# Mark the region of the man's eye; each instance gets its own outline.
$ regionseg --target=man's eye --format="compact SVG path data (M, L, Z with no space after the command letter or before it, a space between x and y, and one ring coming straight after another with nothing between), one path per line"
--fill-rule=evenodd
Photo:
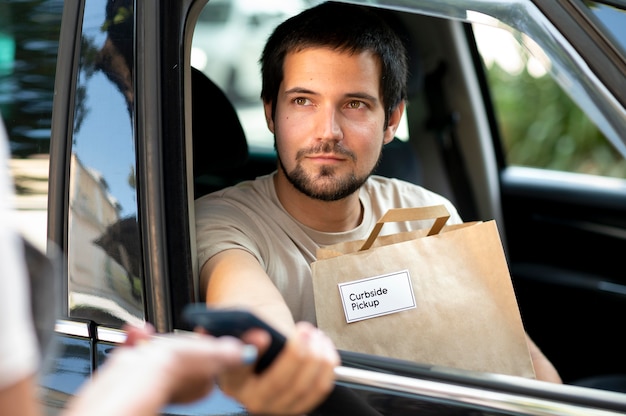
M306 105L308 101L306 98L302 98L301 97L294 99L294 103L298 105Z
M364 105L363 102L359 101L351 101L348 105L349 108L354 109L358 109L362 107Z

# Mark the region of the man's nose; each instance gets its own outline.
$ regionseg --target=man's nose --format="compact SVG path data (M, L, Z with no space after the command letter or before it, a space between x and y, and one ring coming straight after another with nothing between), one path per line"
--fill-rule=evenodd
M330 140L339 141L342 139L341 114L334 106L329 105L323 107L321 111L318 112L318 116L316 121L319 137L322 140Z

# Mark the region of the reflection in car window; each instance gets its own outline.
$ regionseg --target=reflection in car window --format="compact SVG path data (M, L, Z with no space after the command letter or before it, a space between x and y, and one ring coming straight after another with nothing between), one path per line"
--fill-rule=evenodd
M476 23L473 27L478 48L484 62L502 137L507 163L513 165L622 178L626 178L626 160L611 144L601 131L569 97L550 75L550 60L538 45L527 36L514 30L505 30Z
M111 2L104 0L93 0L86 3L81 46L70 171L69 222L68 254L69 258L69 316L79 318L90 319L105 325L118 326L125 322L137 323L143 320L142 279L135 179L135 144L133 134L133 51L126 46L133 45L133 19L131 2Z

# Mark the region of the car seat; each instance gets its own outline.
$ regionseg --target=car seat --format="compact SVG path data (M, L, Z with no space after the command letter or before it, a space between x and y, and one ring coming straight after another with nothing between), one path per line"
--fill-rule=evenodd
M401 179L416 184L422 184L422 173L419 161L411 144L396 137L392 141L384 145L380 162L373 173L382 176Z
M192 103L193 161L194 199L210 192L235 184L240 180L237 173L239 168L243 167L248 159L248 146L245 134L234 107L224 92L201 71L191 67Z

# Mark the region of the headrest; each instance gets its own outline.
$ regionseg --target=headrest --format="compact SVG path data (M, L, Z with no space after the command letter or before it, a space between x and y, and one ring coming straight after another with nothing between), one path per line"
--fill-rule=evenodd
M400 12L383 9L374 9L388 24L397 34L404 44L407 52L407 61L409 73L407 83L407 95L409 99L419 94L423 88L423 70L421 58L417 52L417 47L406 24L403 20Z
M194 180L204 175L223 172L240 167L248 160L248 146L244 131L234 107L223 91L198 69L191 67L192 79L192 117Z

